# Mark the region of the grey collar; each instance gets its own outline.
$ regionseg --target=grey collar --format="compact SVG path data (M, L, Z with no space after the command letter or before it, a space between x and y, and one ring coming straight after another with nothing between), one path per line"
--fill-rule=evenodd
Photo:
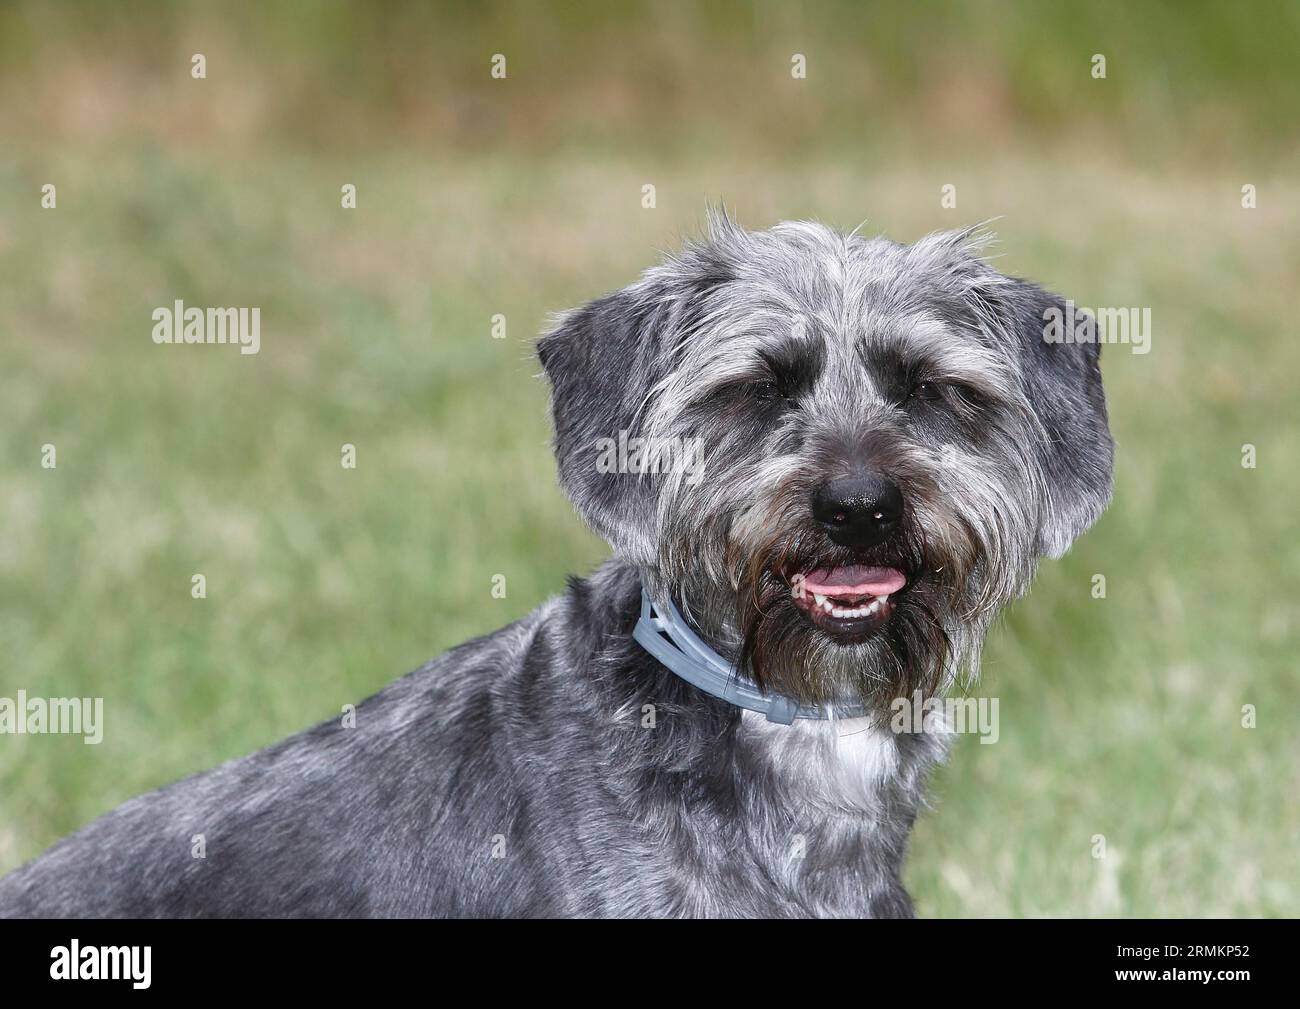
M681 678L707 693L743 709L762 713L773 723L790 724L796 719L858 718L865 713L862 704L855 702L838 703L824 707L798 704L794 699L780 694L765 692L701 640L669 597L664 607L654 602L643 585L641 613L633 632L634 639L657 660Z

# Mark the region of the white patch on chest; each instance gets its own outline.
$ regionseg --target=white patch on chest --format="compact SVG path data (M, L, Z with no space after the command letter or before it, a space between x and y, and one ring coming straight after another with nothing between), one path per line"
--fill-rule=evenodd
M770 722L761 714L745 711L742 716L742 731L766 757L782 783L806 799L823 805L870 810L878 805L881 786L898 774L900 761L897 737L886 727L875 726L869 718L833 720L798 719L789 726Z

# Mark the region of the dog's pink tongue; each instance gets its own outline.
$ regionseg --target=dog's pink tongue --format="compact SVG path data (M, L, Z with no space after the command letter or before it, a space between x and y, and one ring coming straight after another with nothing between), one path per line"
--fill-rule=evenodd
M896 592L906 584L906 578L902 572L894 568L859 565L848 565L832 568L822 568L807 572L804 576L803 586L806 591L825 596L844 596L857 595L884 596Z

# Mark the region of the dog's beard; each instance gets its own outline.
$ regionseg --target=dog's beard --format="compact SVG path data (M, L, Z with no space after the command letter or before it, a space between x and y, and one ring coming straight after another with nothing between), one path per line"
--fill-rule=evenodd
M921 536L912 530L865 552L834 546L818 530L782 530L752 551L741 565L735 594L741 663L763 690L787 695L802 703L819 705L849 701L860 701L869 712L884 713L894 699L921 691L925 697L934 694L946 680L960 645L948 631L961 605L971 563L935 555ZM800 572L843 564L865 564L897 569L907 577L907 586L890 599L891 612L881 628L865 637L843 637L816 626L796 604L793 587Z
M678 521L662 535L655 587L685 601L685 613L706 640L736 662L761 689L816 706L856 701L877 719L885 718L898 697L933 696L951 687L962 673L977 673L980 647L993 615L1020 592L1031 569L1019 564L1023 553L995 518L982 522L980 510L956 507L950 490L944 490L914 461L903 455L894 459L891 471L902 485L909 507L898 533L867 550L840 546L804 514L810 490L803 467L758 494L749 489L741 500L703 498L684 508L678 499L667 513ZM906 587L889 594L886 620L865 619L866 631L857 635L840 620L826 620L811 612L808 595L795 599L795 577L816 574L821 582L849 568L874 569L864 579L902 573ZM842 606L862 607L862 599Z

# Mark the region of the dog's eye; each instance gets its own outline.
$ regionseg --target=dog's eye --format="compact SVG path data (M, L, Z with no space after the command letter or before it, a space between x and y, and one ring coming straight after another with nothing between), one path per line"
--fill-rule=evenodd
M926 381L922 381L913 386L910 394L910 398L919 400L932 401L940 399L942 393L938 383Z
M755 383L752 387L755 398L763 402L775 402L789 399L788 393L777 380L763 380Z

